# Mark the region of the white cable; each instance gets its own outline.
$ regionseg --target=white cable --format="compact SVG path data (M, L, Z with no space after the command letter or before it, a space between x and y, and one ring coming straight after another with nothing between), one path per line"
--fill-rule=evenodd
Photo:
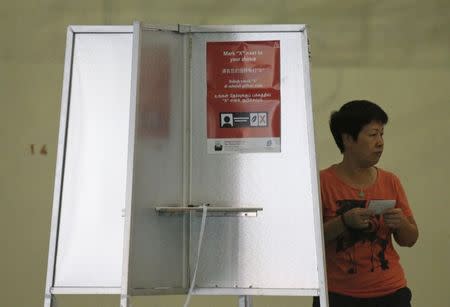
M201 249L206 221L207 209L207 205L203 205L203 208L201 226L198 243L197 258L196 260L194 273L192 278L191 285L184 304L183 307L188 307L192 294L193 289L195 285L197 273L199 262L200 257Z

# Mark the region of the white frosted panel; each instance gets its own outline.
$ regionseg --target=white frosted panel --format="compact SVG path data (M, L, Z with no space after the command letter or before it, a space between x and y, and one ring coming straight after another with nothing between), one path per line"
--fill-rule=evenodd
M131 67L132 34L76 34L74 43L67 139L65 158L55 278L55 287L120 287L121 283L123 244L123 223L122 210L125 204L126 170L127 157Z
M257 217L246 218L238 217L208 217L206 226L203 249L196 283L198 287L286 289L318 289L319 285L314 227L312 173L315 169L315 165L311 165L308 134L313 135L307 124L308 118L304 85L302 50L307 50L306 46L302 46L301 33L256 33L193 34L191 84L192 98L192 144L191 197L193 203L208 203L233 207L246 206L264 207ZM281 66L281 153L263 153L212 155L207 153L206 136L206 41L249 41L280 40ZM191 269L196 255L200 216L192 219L190 255Z
M184 41L181 35L170 32L143 30L141 34L138 88L137 119L134 158L132 229L129 272L129 283L132 289L180 288L184 286L186 276L184 226L182 216L158 216L154 207L168 205L183 205L183 160L184 118L183 114L184 68Z

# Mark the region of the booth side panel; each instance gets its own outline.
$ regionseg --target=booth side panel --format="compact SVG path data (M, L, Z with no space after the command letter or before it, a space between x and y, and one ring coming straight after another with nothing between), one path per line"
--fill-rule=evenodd
M75 35L73 54L73 66L71 80L71 85L64 172L61 201L59 232L54 287L120 287L121 279L123 232L123 221L122 210L124 209L128 132L129 95L131 68L131 33L79 33Z
M154 207L174 205L180 206L184 203L183 192L183 158L184 120L183 107L184 69L183 53L184 42L182 36L173 32L148 30L144 29L141 33L138 85L138 99L136 111L136 130L134 154L133 195L129 273L129 284L131 293L172 290L186 288L185 233L184 216L159 216Z

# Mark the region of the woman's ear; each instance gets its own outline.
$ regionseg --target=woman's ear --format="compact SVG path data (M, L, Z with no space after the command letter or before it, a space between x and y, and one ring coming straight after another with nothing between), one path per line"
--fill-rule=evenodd
M344 147L345 148L347 148L352 144L356 142L354 141L352 136L350 134L344 133L342 135L342 139Z

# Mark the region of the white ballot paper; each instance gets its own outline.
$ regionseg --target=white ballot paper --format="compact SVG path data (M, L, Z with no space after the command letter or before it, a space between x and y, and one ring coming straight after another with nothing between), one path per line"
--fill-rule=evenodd
M392 208L394 208L396 204L396 200L370 200L368 205L368 209L371 209L374 213L378 215L381 214L386 210Z

